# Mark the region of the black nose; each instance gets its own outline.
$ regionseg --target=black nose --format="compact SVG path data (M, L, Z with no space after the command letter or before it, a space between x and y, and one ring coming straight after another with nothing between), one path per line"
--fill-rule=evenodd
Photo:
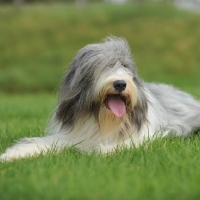
M114 81L113 84L114 88L119 92L123 92L121 91L125 90L127 83L123 80L116 80L118 81Z

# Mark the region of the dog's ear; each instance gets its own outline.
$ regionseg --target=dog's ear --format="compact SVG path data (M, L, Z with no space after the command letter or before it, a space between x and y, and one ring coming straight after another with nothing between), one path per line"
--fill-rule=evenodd
M143 124L143 123L148 122L147 118L148 106L148 100L145 94L144 89L143 83L142 80L139 79L139 77L135 77L134 80L134 82L137 88L140 88L137 91L137 102L131 114L131 120L133 124L137 127L138 131L140 130Z
M93 84L92 81L92 75L90 71L85 72L79 62L75 59L72 62L70 67L60 86L60 98L59 103L56 110L56 114L55 117L56 117L58 121L62 123L62 126L66 125L70 126L79 118L83 116L86 114L89 108L89 103L91 98L90 96L92 88L91 85Z

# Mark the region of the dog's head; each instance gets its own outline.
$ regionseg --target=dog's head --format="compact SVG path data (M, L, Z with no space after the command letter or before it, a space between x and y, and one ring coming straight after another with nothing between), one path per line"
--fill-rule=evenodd
M79 51L73 61L61 85L60 91L61 95L60 101L56 111L56 118L61 122L63 126L72 126L76 121L89 115L94 115L98 121L100 128L105 127L109 124L110 128L124 121L123 126L129 127L130 124L134 125L139 129L146 118L147 106L147 101L143 91L143 87L142 82L138 76L136 66L131 57L129 46L125 40L117 38L108 38L105 42L97 44L88 45Z

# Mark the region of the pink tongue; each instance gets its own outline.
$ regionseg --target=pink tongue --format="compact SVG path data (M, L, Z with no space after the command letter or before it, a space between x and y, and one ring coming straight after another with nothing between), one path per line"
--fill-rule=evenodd
M107 99L107 105L110 110L118 117L122 117L125 114L126 110L125 104L120 98L118 95L112 95L114 96L109 96Z

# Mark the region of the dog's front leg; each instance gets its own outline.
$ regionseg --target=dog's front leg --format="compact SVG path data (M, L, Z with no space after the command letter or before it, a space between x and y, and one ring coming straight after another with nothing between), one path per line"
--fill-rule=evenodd
M38 138L40 137L30 138L24 138L22 139L12 146L9 148L5 150L7 151L0 156L0 161L4 162L5 161L11 161L15 159L23 158L32 156L36 156L42 153L44 153L44 154L51 150L54 152L58 152L67 146L71 146L70 142L62 138L64 137L58 134L54 134L56 135L52 135L44 137Z

